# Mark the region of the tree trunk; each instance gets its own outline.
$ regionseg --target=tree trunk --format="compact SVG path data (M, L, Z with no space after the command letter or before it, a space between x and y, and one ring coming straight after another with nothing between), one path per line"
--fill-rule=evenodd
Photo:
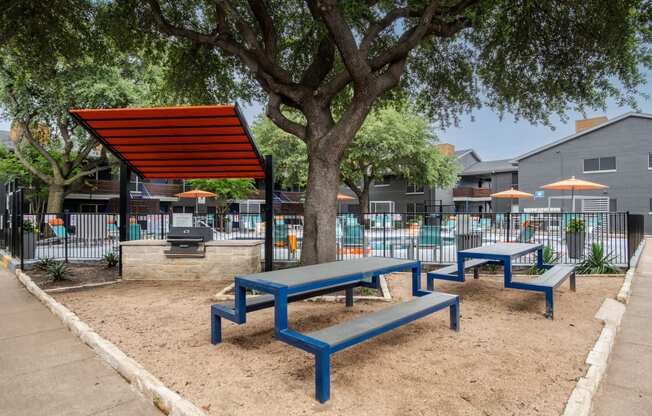
M336 235L337 195L340 179L340 163L313 153L309 157L309 171L305 202L303 242L301 256L301 263L305 265L314 264L336 260Z
M359 220L360 224L364 225L365 221L368 217L367 215L369 212L369 194L370 192L368 188L362 190L362 192L356 194L358 198L359 204L359 211L360 209Z
M48 186L48 192L47 213L59 213L63 212L63 205L65 193L64 185L53 184Z

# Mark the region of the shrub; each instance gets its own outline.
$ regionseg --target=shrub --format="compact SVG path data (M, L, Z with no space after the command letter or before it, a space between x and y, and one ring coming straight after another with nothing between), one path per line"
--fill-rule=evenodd
M619 272L618 268L613 265L613 260L614 256L610 253L605 253L603 246L597 243L593 243L589 254L576 269L578 274L610 274Z
M47 272L52 282L53 281L60 281L67 280L68 274L69 276L70 270L67 264L63 262L59 261L60 262L54 262L48 267Z
M24 220L22 224L23 231L26 233L34 233L38 231L38 229L31 220Z
M47 272L50 267L51 266L57 262L51 258L46 257L39 260L38 261L35 266L36 269L45 272Z
M551 247L546 245L543 250L543 260L544 264L556 264L559 260L559 255ZM534 275L539 275L544 273L546 269L538 269L537 265L535 264L530 267L527 274Z
M569 233L581 233L585 232L586 227L585 225L585 221L577 218L572 218L569 222L566 227L566 232Z
M119 256L113 251L106 253L103 258L108 268L112 268L116 266L119 262Z

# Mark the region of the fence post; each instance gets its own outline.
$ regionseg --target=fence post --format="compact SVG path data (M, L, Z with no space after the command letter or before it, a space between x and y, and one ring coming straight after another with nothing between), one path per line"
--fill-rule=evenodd
M21 271L24 270L24 243L23 214L22 210L23 206L23 193L21 188L18 192L18 202L19 206L18 213L20 220L19 219L20 234L19 232L20 238L20 263Z
M626 222L626 233L627 255L627 269L629 269L632 255L632 240L631 235L632 229L631 231L630 214L628 210L625 214Z
M273 161L271 155L266 155L264 164L265 170L265 248L264 246L265 257L264 261L265 267L265 271L271 271L273 267L273 236L274 218L273 195L274 180L273 171Z
M386 239L387 219L387 213L384 213L383 216L383 257L386 257Z
M69 217L69 213L65 212L67 213L64 213L64 256L66 264L69 260L68 255L68 237Z

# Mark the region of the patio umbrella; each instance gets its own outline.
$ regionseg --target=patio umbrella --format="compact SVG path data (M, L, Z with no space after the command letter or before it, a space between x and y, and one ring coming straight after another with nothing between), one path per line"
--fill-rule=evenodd
M526 199L534 197L532 194L517 190L512 187L508 190L502 191L489 195L494 198L503 199ZM511 214L507 214L507 236L509 241L511 234Z
M199 190L192 190L176 194L175 196L179 198L187 198L196 200L196 205L195 214L198 210L198 202L199 198L209 198L214 197L217 195L211 192Z
M571 195L572 211L575 207L574 202L575 194L575 190L594 190L607 189L608 186L601 184L580 179L576 179L574 175L571 178L549 184L542 186L543 189L552 190L571 190Z
M491 194L490 196L494 198L505 199L521 199L532 198L533 196L532 194L520 191L513 188L509 188L511 189Z

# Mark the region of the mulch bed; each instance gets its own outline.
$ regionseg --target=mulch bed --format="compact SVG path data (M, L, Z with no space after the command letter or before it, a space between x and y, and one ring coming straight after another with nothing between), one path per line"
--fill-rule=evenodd
M68 267L70 272L66 279L62 281L53 282L46 272L33 268L27 272L37 286L44 290L58 288L78 286L88 284L111 282L119 280L118 269L117 267L108 268L104 262L86 262L84 263L68 263Z

